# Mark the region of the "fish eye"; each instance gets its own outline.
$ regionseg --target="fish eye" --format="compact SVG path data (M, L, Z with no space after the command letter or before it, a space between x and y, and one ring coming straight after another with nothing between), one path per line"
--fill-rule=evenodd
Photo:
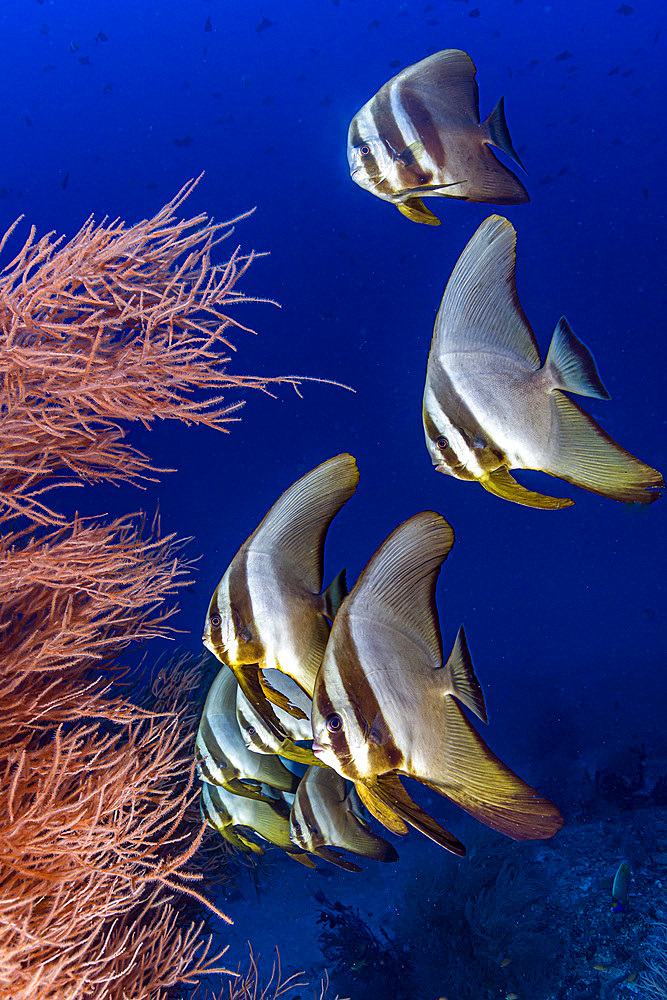
M216 614L209 619L209 623L211 627L216 628L220 626L222 621L220 616Z
M256 730L254 727L250 726L247 729L247 734L251 737L255 736L256 734Z
M363 157L370 155L371 149L368 144L363 144L365 145L360 146L358 150L359 154Z
M440 435L436 440L436 446L441 450L446 450L449 446L449 442L447 437Z
M325 723L327 728L329 732L334 733L339 732L342 727L342 721L340 716L334 713L328 716Z

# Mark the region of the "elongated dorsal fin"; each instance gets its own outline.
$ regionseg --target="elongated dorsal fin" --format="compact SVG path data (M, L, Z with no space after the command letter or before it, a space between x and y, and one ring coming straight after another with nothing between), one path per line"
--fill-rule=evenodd
M514 360L524 368L536 370L540 367L540 355L533 333L518 299L515 281L515 260L516 232L508 220L498 215L492 215L483 222L465 247L449 279L435 323L434 346L438 355L454 352L469 353L480 351L496 353Z
M355 460L350 454L341 454L323 463L305 475L285 491L268 513L245 545L262 551L279 553L299 569L305 586L318 595L322 588L324 543L328 529L334 517L355 492L359 476Z
M435 600L435 588L441 565L447 557L454 542L454 532L446 520L436 512L426 511L415 515L397 527L380 546L364 570L345 604L345 613L352 617L356 614L362 614L384 622L406 634L422 649L434 667L442 665L442 643Z
M389 88L395 80L402 91L416 92L430 111L435 125L443 127L454 121L479 123L479 95L476 80L476 67L468 54L461 49L446 49L437 52L407 67L385 86Z

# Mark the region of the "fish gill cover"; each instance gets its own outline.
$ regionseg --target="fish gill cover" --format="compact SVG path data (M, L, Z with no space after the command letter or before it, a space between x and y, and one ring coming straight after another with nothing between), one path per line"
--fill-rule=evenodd
M283 978L303 969L289 996L317 996L327 967L330 996L557 1000L664 995L667 760L664 743L664 504L624 504L514 465L521 487L577 502L563 511L530 509L435 472L424 442L422 396L435 317L456 262L484 219L498 212L517 230L517 295L544 361L561 315L591 353L611 400L579 398L604 431L653 469L665 471L662 67L667 27L659 0L536 3L532 0L265 1L177 0L151 5L28 1L3 8L5 153L0 180L1 232L25 215L3 249L3 267L15 260L34 224L33 248L2 276L3 578L1 921L1 996L187 996L193 967L240 969L240 978L214 975L203 984L223 996L277 995L268 981L274 946L280 950ZM284 490L327 458L354 454L361 480L327 533L323 587L345 566L350 589L388 534L419 511L439 511L455 529L456 543L438 582L436 596L446 660L462 622L489 712L488 743L505 763L561 810L566 825L551 841L514 842L472 820L423 785L405 784L420 807L465 843L467 858L456 858L416 833L400 839L371 823L400 856L388 865L346 854L363 872L342 871L319 859L316 872L271 847L256 864L228 852L218 831L205 831L201 849L189 855L201 828L193 770L196 729L218 661L198 666L202 624L213 592L235 554ZM353 116L402 70L449 48L469 54L475 66L482 124L503 96L504 130L494 118L495 156L529 193L530 203L502 205L415 194L441 225L419 225L351 181L345 142ZM173 221L206 215L216 223L256 210L170 284L192 247L165 233L163 260L141 240L141 227L203 170L204 175ZM220 411L232 407L223 435L206 421L165 421L167 404L202 405L205 367ZM232 326L201 305L211 267L242 266L253 250L257 255L220 307ZM206 911L174 886L188 886L235 922L208 917L214 951L202 959L195 930ZM170 365L202 332L227 340L199 346L217 357L180 357L198 369L188 392ZM58 258L41 239L69 248L67 280L53 268L50 300L35 296L37 270ZM389 157L397 174L415 176L431 146L413 137ZM101 252L123 238L94 281L81 271L93 213ZM274 375L325 378L356 390L320 384L258 386ZM611 890L621 863L630 869L626 900L619 909ZM486 459L499 442L473 433L470 443ZM87 488L42 491L56 476ZM258 976L248 964L247 940L260 955Z

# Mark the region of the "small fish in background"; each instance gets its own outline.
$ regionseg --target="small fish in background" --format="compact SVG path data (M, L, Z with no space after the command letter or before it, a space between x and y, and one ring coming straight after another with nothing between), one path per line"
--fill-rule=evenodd
M627 862L622 862L619 866L614 877L612 888L612 908L613 912L622 912L627 908L631 878L631 871Z
M70 174L68 170L64 176L61 182L61 187L63 191L66 190L68 183Z
M88 66L92 65L91 61L88 55L78 56L78 62L82 65Z
M232 672L224 666L216 676L207 695L196 739L197 768L200 779L206 783L220 785L236 795L256 799L266 798L261 791L261 784L269 785L274 789L290 792L295 791L298 779L284 765L277 756L268 757L254 753L247 749L236 720L236 701L237 683Z
M322 762L353 782L366 809L394 833L404 834L409 824L454 854L465 855L465 846L408 797L399 776L409 776L450 799L481 822L516 839L549 838L559 830L563 821L556 807L526 784L494 755L465 716L459 701L486 722L486 709L462 629L448 658L445 662L434 593L440 569L454 544L454 531L441 515L428 511L415 515L395 529L376 551L336 616L315 688L312 716L314 738L313 750Z
M101 29L94 38L94 42L95 41L99 43L104 43L108 41L108 37Z
M509 135L502 98L484 122L479 121L479 100L475 66L468 54L458 49L447 49L436 53L404 69L384 85L353 118L348 131L347 155L352 179L360 186L382 199L396 204L400 212L413 221L433 225L440 225L440 220L424 206L421 196L438 196L478 202L517 204L529 201L529 194L517 177L497 159L489 147L494 144L522 167Z
M232 845L245 853L265 854L264 847L253 839L251 835L255 834L262 840L280 848L296 860L310 868L316 867L311 858L291 841L289 833L289 808L283 799L269 797L270 788L265 787L266 798L260 801L243 798L216 786L204 784L202 788L201 798L202 816Z
M178 147L186 147L190 145L194 139L189 135L184 136L186 137L181 138L175 137L173 140L174 145Z
M544 366L530 326L519 303L515 284L516 232L508 220L497 215L486 218L468 243L450 276L437 317L428 362L423 402L423 419L427 448L436 470L461 480L476 482L500 498L545 510L572 506L573 500L547 496L524 488L509 474L512 469L540 470L582 488L624 503L650 503L658 499L664 484L661 474L623 449L564 392L600 399L609 399L589 349L575 336L564 317L558 321Z
M272 667L288 675L311 698L333 619L345 591L344 573L339 574L328 588L322 593L324 545L331 521L356 491L359 476L354 457L342 453L311 470L282 494L247 541L241 546L212 596L206 618L202 642L222 662L233 669L243 693L280 738L285 736L270 703L276 704L298 719L305 714L285 696L271 687L261 671Z
M211 32L214 30L213 29L210 16L208 16L205 23L204 27L204 31L207 32Z
M311 707L311 700L292 679L278 670L267 668L260 673L260 684L266 683L270 691L276 691L287 698L291 704L300 709L303 717L298 719L276 705L271 706L281 726L282 733L276 735L275 728L265 721L260 713L244 694L239 686L237 690L236 711L237 721L241 735L248 750L262 754L276 754L306 765L320 765L311 750L295 745L299 741L312 742Z
M361 867L339 855L342 850L367 858L384 862L394 862L399 858L391 843L371 831L365 819L362 805L353 787L347 792L345 779L332 769L324 767L310 767L299 784L290 812L290 836L293 842L304 850L348 871L361 872Z
M256 32L260 35L271 26L275 26L276 22L271 21L264 16L262 20L256 27Z
M616 10L621 15L628 16L634 13L634 8L624 3Z

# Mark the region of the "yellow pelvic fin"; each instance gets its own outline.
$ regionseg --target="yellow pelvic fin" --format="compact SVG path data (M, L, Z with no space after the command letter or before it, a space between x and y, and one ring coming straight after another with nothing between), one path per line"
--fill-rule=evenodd
M361 801L372 815L389 830L393 833L402 836L407 834L408 828L404 820L391 809L387 805L383 800L376 796L370 788L361 782L356 782L355 787Z
M309 766L326 767L310 749L302 747L290 740L286 739L282 741L279 750L279 755L293 761Z
M448 696L444 700L444 721L445 743L440 762L435 762L429 777L414 776L451 800L480 821L516 840L551 838L562 826L563 820L556 806L541 796L498 759L467 719L454 699Z
M423 203L422 198L412 197L403 202L397 203L398 210L405 216L413 222L431 225L441 225L441 220L430 211Z
M504 466L481 477L478 481L487 491L499 497L519 504L541 509L559 509L573 505L574 501L567 498L556 498L531 491L519 484Z
M307 715L298 707L292 704L287 696L275 689L266 679L263 672L259 671L258 677L260 685L267 699L278 707L282 709L294 718L299 720L307 718Z
M279 740L283 740L286 736L280 721L269 703L262 687L261 672L257 663L240 667L232 667L233 672L243 693L251 704L258 712L267 726Z
M337 850L322 846L317 848L313 853L318 857L329 862L342 869L353 872L360 872L364 869L354 863L342 857Z
M303 865L312 869L316 869L316 863L305 853L294 850L289 850L285 852L292 858Z
M464 845L448 831L441 827L435 820L413 801L405 790L398 775L394 773L382 775L376 779L373 785L373 790L377 797L409 824L429 838L447 850L459 856L464 856L466 852Z
M273 802L272 798L261 793L261 784L251 779L243 780L236 778L230 778L222 782L222 787L236 795L257 801L268 802Z

